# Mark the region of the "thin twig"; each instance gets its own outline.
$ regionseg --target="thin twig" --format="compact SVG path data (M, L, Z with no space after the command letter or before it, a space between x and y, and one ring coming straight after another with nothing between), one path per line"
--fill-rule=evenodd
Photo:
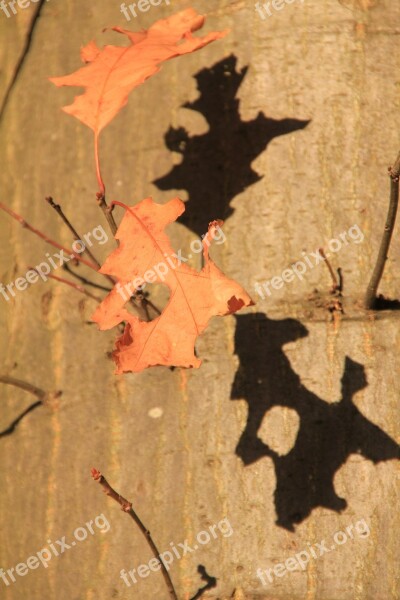
M113 236L115 237L117 230L117 226L112 213L112 207L108 207L104 193L98 192L96 195L98 204L102 211L108 223Z
M30 50L36 29L40 20L41 12L46 0L39 0L39 3L36 8L36 12L33 12L31 20L27 27L24 37L24 46L17 60L12 77L5 92L0 110L0 121L5 114L5 110L11 97L11 94L23 70L25 62L30 54ZM14 9L14 4L12 8Z
M67 263L64 263L63 268L74 277L83 283L90 286L100 289L104 291L111 292L111 288L109 288L100 284L93 282L82 276L78 274L74 271L71 268Z
M61 250L62 250L70 256L75 258L80 262L97 272L98 272L98 266L85 260L78 254L54 241L45 234L35 228L25 221L25 219L0 202L0 208L20 223L22 227L27 229L48 243ZM144 320L149 320L149 316L147 306L149 306L159 314L162 314L153 303L144 298L137 300L134 295L131 299L132 306L138 311L138 316ZM99 302L101 301L96 297L87 292L81 287L56 277L49 275L49 278L58 279L58 280L68 284ZM107 204L105 204L107 212L115 226L115 232L117 228L114 220ZM114 285L115 281L111 276L105 275ZM105 203L104 196L103 199Z
M155 305L141 294L137 294L130 297L130 302L137 312L139 317L150 322L149 308L152 308L158 315L162 313ZM57 205L51 197L46 197L46 201L55 209L72 233L75 239L81 240L81 238L76 230L64 214L61 206ZM111 213L112 208L107 206L104 195L100 193L97 196L99 203L106 215L114 236L117 229L114 219ZM6 207L3 207L0 202L0 208L4 208L9 214L15 218L23 225L47 241L53 243L51 240L30 226L18 215ZM75 277L84 283L91 286L110 292L111 289L92 282L74 272L64 263L63 267ZM53 276L48 277L67 284L71 286L99 302L101 301L96 296L92 295L83 288L64 279ZM100 268L100 264L87 248L85 249L97 265L96 271ZM114 286L116 281L111 275L103 274ZM87 264L84 260L77 256L78 259ZM59 248L69 251L57 245Z
M47 278L50 279L63 283L69 286L83 294L100 303L102 300L85 289L84 287L77 284L68 280L51 274L47 274ZM29 267L29 270L32 270L38 273L40 273L33 267Z
M149 308L152 308L159 316L162 312L149 300L140 294L139 293L136 295L131 297L130 300L131 303L140 316L142 308L145 313L145 315L148 321L150 321ZM85 284L96 288L104 291L111 292L111 288L95 283L89 280L73 271L68 264L64 264L63 268L67 271L73 276L80 281ZM140 301L140 305L136 304L136 300ZM113 279L112 281L113 285L115 283Z
M148 309L152 308L157 315L161 315L161 312L159 308L150 300L144 295L142 291L139 291L130 299L134 298L138 299L141 303L148 316L149 321L150 317Z
M132 306L137 312L138 317L142 320L146 322L150 321L149 310L148 312L148 307L152 307L156 312L159 312L157 308L153 303L149 301L141 295L137 294L130 297L129 301Z
M13 377L8 376L0 376L0 383L11 385L18 387L34 395L41 401L45 399L47 392L27 382L17 379ZM61 394L61 392L58 393Z
M390 185L390 199L386 222L377 259L374 270L369 283L365 297L364 304L366 309L374 309L376 305L378 287L383 274L386 261L388 257L388 253L396 219L398 205L399 195L400 161L400 152L393 166L389 167Z
M53 279L69 286L76 290L99 303L103 302L102 301L102 300L84 288L84 287L77 284L66 279L53 275L47 275L48 278Z
M33 410L40 405L45 405L49 406L54 405L54 401L62 395L62 391L51 392L47 392L25 381L9 376L4 375L0 377L0 383L3 383L7 385L12 385L30 393L38 398L38 401L32 404L19 415L9 426L9 427L0 433L0 437L4 437L12 433L23 418Z
M64 213L61 206L55 203L51 197L46 197L46 201L53 207L62 219L72 233L76 241L82 241L82 238L70 222ZM84 252L86 252L95 263L100 270L101 264L96 258L87 246L85 244L85 248ZM109 275L103 275L114 285L115 283L115 279ZM91 283L87 282L89 286L90 285L96 285ZM108 289L107 287L102 289Z
M12 217L20 223L22 227L27 229L48 243L74 257L79 261L97 272L99 268L94 264L87 261L77 254L70 249L68 249L61 245L56 242L40 231L35 228L25 221L22 217L0 202L0 209L6 212Z
M104 492L118 503L123 511L130 515L146 539L154 555L159 561L161 566L161 570L171 599L178 600L172 581L166 568L160 557L160 553L155 544L148 529L144 525L132 507L132 504L115 491L100 472L93 468L91 473L94 480L99 482L102 487Z
M332 292L334 292L340 288L340 285L337 279L333 269L329 261L324 252L323 248L319 248L319 252L323 259L326 264L332 279L333 285Z
M82 238L68 219L64 213L62 207L58 204L55 203L52 197L46 197L45 199L54 210L56 211L68 228L72 233L76 241L82 241ZM100 270L101 266L99 262L88 247L85 244L85 250L84 250L97 266Z

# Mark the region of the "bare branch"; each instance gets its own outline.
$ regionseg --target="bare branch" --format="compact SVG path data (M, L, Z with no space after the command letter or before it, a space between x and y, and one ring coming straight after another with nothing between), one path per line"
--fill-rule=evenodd
M62 207L58 204L55 203L52 197L46 197L45 199L49 204L58 214L66 225L73 235L75 240L82 241L82 238L68 219L64 213ZM101 266L99 262L87 246L85 244L85 251L97 266L99 270Z
M74 257L79 261L97 272L98 268L94 263L89 262L84 259L78 254L70 249L68 249L61 245L56 242L40 231L35 228L25 221L22 217L0 202L0 208L7 213L21 224L21 226L27 229L48 243Z
M374 309L376 306L378 287L383 274L393 232L395 224L398 206L399 194L400 162L400 152L393 166L389 167L390 185L390 198L387 218L375 267L369 283L365 297L364 304L366 309Z
M49 274L46 276L50 279L52 279L67 285L99 303L103 300L91 293L82 286L63 278L53 275ZM36 269L32 268L30 269L33 270L37 272Z
M326 264L332 279L333 286L332 288L332 292L336 292L335 291L340 289L340 285L329 261L324 252L323 248L319 248L319 252Z
M56 400L62 395L62 391L51 392L47 392L25 381L20 380L10 376L2 375L4 376L0 376L0 383L17 387L34 395L38 400L25 409L6 429L0 432L0 438L7 436L12 434L23 418L39 406L42 405L44 406L55 407L57 404Z
M112 206L110 207L108 206L106 201L105 194L99 191L96 196L98 204L102 211L108 223L113 236L115 237L117 230L117 226L112 213Z
M160 558L160 554L148 530L144 525L132 507L132 504L113 489L105 478L97 469L93 468L92 471L92 476L94 480L99 482L102 487L104 492L118 503L123 511L130 515L146 539L154 555L159 561L161 566L161 570L171 599L178 600L172 581L164 564Z

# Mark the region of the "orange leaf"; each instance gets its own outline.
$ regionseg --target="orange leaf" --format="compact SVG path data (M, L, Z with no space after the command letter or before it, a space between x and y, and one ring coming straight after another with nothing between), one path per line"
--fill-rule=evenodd
M131 32L117 26L111 29L128 37L130 45L126 47L108 45L100 50L93 40L81 50L81 59L88 64L68 76L49 78L56 86L75 86L84 87L85 91L82 95L76 96L74 102L63 109L66 113L73 115L93 130L97 138L101 131L117 114L126 103L130 92L159 70L159 64L172 58L195 51L224 36L229 32L212 32L203 37L195 38L192 33L204 25L204 17L197 14L195 10L190 8L153 24L148 30L137 33Z
M199 367L201 362L194 354L194 346L196 339L205 329L212 316L229 314L254 303L239 284L229 279L220 271L209 257L208 247L221 222L215 221L210 223L208 235L203 238L203 252L205 265L200 272L190 268L181 252L175 253L164 230L167 225L175 221L184 211L184 203L177 197L163 205L157 204L149 197L135 206L127 210L115 236L121 244L106 260L99 272L114 276L118 283L93 314L92 318L102 330L110 329L122 322L126 323L124 333L116 342L116 349L113 354L117 367L117 373L138 372L150 366L158 365L188 367ZM170 289L170 298L161 315L151 322L145 322L130 314L124 307L135 287L140 286L144 280L131 283L146 274L148 280L157 283L165 283ZM131 284L130 293L126 292L126 284Z

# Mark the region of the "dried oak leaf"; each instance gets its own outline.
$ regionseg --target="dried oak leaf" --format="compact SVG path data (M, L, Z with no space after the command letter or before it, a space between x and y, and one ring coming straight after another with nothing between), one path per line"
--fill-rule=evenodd
M232 314L245 306L253 305L253 301L238 283L228 278L220 271L209 257L208 248L221 222L215 221L210 224L208 233L203 239L203 251L205 266L198 272L187 265L181 252L175 253L164 230L167 225L175 221L185 210L184 203L177 197L162 205L155 203L150 197L126 211L115 236L120 242L119 247L111 253L99 271L117 278L117 284L92 315L92 320L98 324L101 330L110 329L125 321L125 330L116 343L116 349L112 354L117 366L116 373L138 372L148 367L158 365L188 367L199 367L201 362L194 354L195 339L205 330L211 316ZM164 283L170 288L170 298L161 315L151 322L145 322L134 316L124 307L129 297L124 286L131 284L131 292L144 281L133 282L138 278L144 277L153 283ZM168 273L165 267L156 269L161 263L168 266Z
M129 92L160 70L158 64L175 57L193 52L226 35L228 31L210 33L203 37L194 38L192 33L203 26L205 18L197 13L194 9L189 8L170 17L156 22L146 31L131 32L120 27L112 27L111 29L128 37L130 45L126 47L108 45L101 49L92 41L81 49L81 58L87 64L70 75L50 78L56 86L79 86L85 88L85 92L75 98L72 104L63 108L66 113L73 115L93 130L97 137L101 131L117 114L128 101Z

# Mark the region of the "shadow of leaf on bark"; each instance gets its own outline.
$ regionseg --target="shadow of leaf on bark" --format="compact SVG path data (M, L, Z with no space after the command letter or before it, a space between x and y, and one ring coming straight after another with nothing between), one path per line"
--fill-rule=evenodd
M240 71L236 70L237 58L233 54L209 68L202 69L195 76L200 94L197 100L185 103L183 107L197 112L203 115L210 129L204 134L190 136L186 129L171 127L165 135L165 143L169 150L182 154L182 162L174 166L169 173L152 182L161 190L182 189L187 190L189 198L185 212L178 220L200 236L207 232L209 222L215 219L225 220L233 214L234 210L230 205L231 200L251 185L263 178L251 168L252 163L266 148L274 138L305 128L310 121L288 118L277 120L267 117L261 110L253 120L243 121L240 114L237 92L249 68L244 66Z
M199 588L197 592L190 600L199 600L203 595L207 591L217 586L217 579L214 577L208 575L206 570L203 565L199 564L197 569L199 574L201 575L201 579L207 583L203 587Z
M276 524L290 531L310 515L313 509L319 506L340 512L348 506L346 500L338 496L334 488L334 475L352 454L359 454L375 463L400 458L400 446L382 430L366 418L353 403L353 395L368 385L363 365L346 356L341 382L342 398L334 403L328 403L306 388L292 367L282 347L287 343L308 336L308 330L296 319L273 320L261 313L236 316L235 351L239 358L240 365L232 386L231 399L245 399L248 405L247 423L235 451L246 467L264 457L270 457L274 464L277 480L274 498L277 517ZM296 411L299 417L299 429L293 448L285 455L280 455L263 442L257 435L266 413L274 406L288 407Z

